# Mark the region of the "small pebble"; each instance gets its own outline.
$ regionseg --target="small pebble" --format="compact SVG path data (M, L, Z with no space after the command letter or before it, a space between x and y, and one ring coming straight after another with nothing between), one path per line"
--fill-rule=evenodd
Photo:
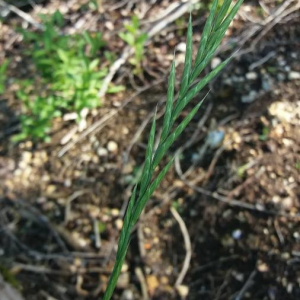
M122 292L121 300L134 300L134 296L132 291L130 290L124 290L123 294Z
M214 69L219 65L220 65L222 61L219 57L216 57L212 59L211 64L211 68Z
M107 147L108 151L112 152L116 152L118 148L118 144L117 143L113 141L109 141L107 145Z
M256 98L258 94L257 92L252 90L253 91L249 91L251 92L247 95L242 96L241 101L244 103L249 103L253 102Z
M97 155L101 157L109 155L108 154L108 153L107 149L103 148L104 147L99 147L97 150Z
M68 179L65 179L64 184L65 187L71 187L72 183L72 182L70 178L66 178Z
M223 130L215 130L208 133L207 142L208 146L212 149L218 148L221 144L224 138L225 134Z
M118 230L121 230L123 226L123 220L121 219L117 219L115 222L115 224Z
M121 272L127 272L129 269L129 265L126 263L125 263L122 265Z
M289 283L287 287L287 291L290 295L292 293L293 289L293 284L291 283Z
M122 133L125 135L127 135L129 133L129 129L127 127L123 127L122 129Z
M186 43L182 42L178 44L176 48L178 50L176 51L182 52L186 52Z
M258 76L256 72L249 72L246 74L246 78L249 80L255 80L259 77Z
M294 202L293 204L293 199L291 197L287 197L282 200L282 205L284 209L290 210L293 206Z
M290 73L289 71L288 78L290 80L296 80L300 79L300 72L291 71Z
M22 155L22 158L25 163L29 163L32 159L32 153L28 151L24 151Z
M278 81L282 81L281 82L285 80L286 77L285 74L281 73L278 73L277 76Z
M297 53L295 52L293 52L290 54L292 58L297 59Z
M119 210L119 209L114 208L112 209L111 210L111 215L115 217L119 216L120 211Z
M63 119L63 121L67 121L76 120L76 119L78 115L76 112L71 112L73 113L68 113L64 114Z
M269 270L269 268L267 264L263 262L260 262L257 267L258 271L264 273L264 272L268 272Z
M232 237L237 240L241 238L242 234L242 231L239 229L237 229L232 232Z

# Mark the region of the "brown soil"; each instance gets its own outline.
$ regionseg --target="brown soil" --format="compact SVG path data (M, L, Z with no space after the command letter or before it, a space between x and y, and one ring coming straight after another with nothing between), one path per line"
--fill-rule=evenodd
M180 155L182 173L193 167L184 181L173 166L151 199L137 229L133 234L130 249L113 299L142 299L142 288L146 287L150 299L185 299L184 293L188 291L187 299L300 299L300 229L299 225L300 193L300 81L289 78L291 71L299 72L300 47L299 43L300 25L296 18L291 18L282 24L277 25L262 38L255 50L237 57L211 86L212 90L200 111L170 151L170 155L193 138L194 143ZM133 139L143 123L166 94L166 81L133 98L104 128L79 142L60 158L58 154L62 148L61 141L76 124L59 119L55 121L51 143L35 143L28 141L15 145L9 139L18 129L19 100L15 96L16 85L8 85L7 90L0 100L0 123L3 133L0 137L0 271L8 282L21 291L25 299L34 300L50 299L67 300L100 299L106 286L113 263L124 210L133 185L143 162L149 124L133 144ZM97 115L88 117L88 127L123 103L135 92L132 80L139 86L153 83L156 75L161 79L169 65L173 46L183 41L185 28L179 30L178 25L167 35L158 35L147 49L144 78L130 78L131 67L128 63L120 69L116 77L129 87L125 93L107 97L103 106L97 110ZM2 25L4 34L0 41L0 48L4 55L19 63L11 63L9 77L17 78L20 65L30 70L29 63L22 59L22 40L16 39L9 50L5 48L16 32L11 28L22 21L11 15ZM183 236L179 226L170 211L170 207L176 207L188 230L192 246L192 256L186 277L179 287L174 286L182 267L186 252ZM110 18L116 30L123 27L118 23L127 16L126 7L101 11L101 15L106 21ZM213 149L207 149L203 158L199 158L209 132L220 130L225 134L222 143ZM69 28L79 18L97 14L80 10L79 1L66 1L70 6L65 14L70 18ZM231 38L241 36L252 22L239 16L230 31ZM168 5L173 1L158 1L146 14L147 18ZM264 58L272 51L276 52L270 59L250 71L249 66ZM59 1L40 4L44 10L52 11L60 5ZM112 30L116 56L120 55L123 47ZM197 136L193 136L198 124L205 115L209 116ZM254 101L242 101L252 90L256 92ZM104 30L103 23L96 18L93 29ZM101 246L96 243L95 226L100 230ZM195 27L195 41L203 28L202 24ZM250 80L246 78L248 72L255 72L256 78ZM223 59L231 52L222 52L218 56ZM249 49L254 36L242 49ZM255 5L250 14L257 18ZM143 1L131 8L140 9ZM35 12L26 7L27 12L35 16ZM195 101L205 95L205 90Z

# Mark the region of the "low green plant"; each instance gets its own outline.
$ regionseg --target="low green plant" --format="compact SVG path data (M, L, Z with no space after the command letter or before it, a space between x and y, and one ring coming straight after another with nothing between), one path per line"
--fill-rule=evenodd
M267 126L264 126L262 130L262 132L259 136L259 140L262 141L266 141L268 139L270 130Z
M7 69L9 62L10 61L6 60L0 65L0 96L5 90L5 85L7 77L6 74Z
M131 24L125 24L124 27L125 27L127 31L119 33L120 38L123 40L130 46L134 49L134 55L129 61L135 68L134 73L139 75L142 71L142 67L141 65L144 53L144 46L147 39L147 34L145 33L140 32L140 28L139 30L140 25L139 20L137 16L133 16L131 20Z
M174 101L175 71L175 60L173 61L169 79L166 105L161 135L159 139L158 146L154 149L154 143L156 135L156 115L154 116L149 136L144 165L140 181L133 189L132 195L129 201L118 243L118 248L115 263L103 300L109 300L112 295L124 261L130 240L131 232L147 202L172 165L173 160L172 157L157 175L155 171L159 164L166 154L168 150L174 142L181 134L199 109L203 101L200 101L176 127L174 125L180 114L186 106L199 92L209 82L226 66L230 58L221 63L213 70L199 81L195 84L195 79L199 76L210 61L221 42L229 25L236 14L243 0L239 0L231 9L232 0L225 0L219 10L218 8L218 0L214 0L207 20L204 28L194 63L192 65L192 24L190 16L188 27L184 68L179 92L177 102Z
M85 108L91 109L101 105L98 93L102 86L102 82L108 71L107 67L103 68L99 68L100 60L96 57L98 52L105 44L100 33L92 35L86 32L78 35L65 35L59 32L59 28L64 24L63 16L58 11L51 16L42 16L44 25L44 29L41 33L37 33L21 30L26 43L34 46L27 50L27 54L32 60L37 71L37 75L29 81L20 81L21 91L17 94L23 102L23 113L20 118L21 122L21 133L14 137L15 141L26 139L28 137L35 139L40 139L49 140L49 136L52 120L67 111L76 112L79 120L81 111ZM111 85L108 90L108 94L123 90L123 86L117 86Z

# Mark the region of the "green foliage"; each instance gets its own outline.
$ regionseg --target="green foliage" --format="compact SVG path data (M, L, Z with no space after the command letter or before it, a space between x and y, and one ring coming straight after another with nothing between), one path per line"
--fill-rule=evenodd
M17 279L13 273L7 268L4 266L0 264L0 275L1 273L5 281L12 285L15 288L19 290L21 289L21 287Z
M140 183L135 185L124 219L124 224L120 236L115 265L110 278L103 300L110 300L117 281L129 244L131 231L133 227L137 222L143 209L157 187L168 171L173 161L172 157L159 174L155 176L155 170L166 154L169 148L180 135L200 108L203 101L200 101L182 121L172 130L175 122L184 108L208 82L212 80L225 66L229 62L229 58L194 85L194 81L208 64L216 51L229 25L241 4L243 0L239 0L234 7L230 9L232 0L224 0L222 6L218 9L218 0L214 0L209 16L204 29L194 64L192 66L192 26L191 17L189 20L187 39L187 47L183 72L178 99L174 105L175 62L173 62L171 69L166 107L161 136L156 149L154 149L154 144L156 132L156 114L154 117L149 137L144 166L141 178Z
M28 49L26 53L32 60L38 73L31 81L21 81L20 84L22 88L18 95L24 104L23 110L24 114L20 117L21 123L21 133L13 138L17 141L28 138L49 140L49 134L51 127L52 120L67 111L76 112L79 120L82 109L87 108L95 108L101 105L98 93L102 86L102 82L108 71L107 68L99 68L100 60L97 58L99 50L105 45L101 33L92 34L85 32L79 35L65 35L59 32L59 27L63 26L64 22L63 16L58 11L51 16L41 16L44 23L44 31L37 33L21 30L26 43L33 46ZM108 90L109 93L114 93L124 89L122 86L115 86L111 85ZM32 89L33 85L36 87L43 87L39 90L38 88Z
M9 61L7 60L5 60L0 67L0 96L3 92L4 94L5 89L5 85L7 77L6 75L7 67L9 63Z
M143 33L141 33L139 29L140 25L139 21L137 16L133 16L131 22L131 24L126 24L124 25L127 31L119 33L120 38L123 40L130 46L134 49L134 57L129 60L129 62L135 67L134 74L138 74L142 72L141 63L143 58L144 46L147 39L147 34Z
M259 136L259 140L264 141L266 141L268 138L270 130L268 127L264 126L262 130L262 132Z

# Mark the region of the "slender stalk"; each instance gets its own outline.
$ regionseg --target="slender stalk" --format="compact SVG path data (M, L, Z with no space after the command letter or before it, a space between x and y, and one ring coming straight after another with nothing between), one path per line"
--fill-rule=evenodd
M203 101L199 102L181 122L173 129L175 122L184 108L227 64L230 60L230 58L226 60L208 74L201 80L197 84L193 85L194 81L202 72L211 60L232 20L236 14L243 0L238 0L235 5L231 8L232 0L224 0L222 6L218 10L218 0L214 0L206 23L204 29L198 49L193 67L192 64L192 19L190 14L187 35L187 47L183 74L181 82L178 100L174 106L175 72L175 57L172 64L169 81L168 94L162 132L157 148L154 150L154 145L156 129L156 114L155 114L150 132L143 171L140 182L134 188L125 214L124 221L119 240L115 263L103 300L110 300L114 290L129 246L131 232L133 227L137 222L143 209L157 187L172 165L173 158L162 169L158 175L154 176L156 168L162 160L171 146L182 133L186 127L198 111Z

